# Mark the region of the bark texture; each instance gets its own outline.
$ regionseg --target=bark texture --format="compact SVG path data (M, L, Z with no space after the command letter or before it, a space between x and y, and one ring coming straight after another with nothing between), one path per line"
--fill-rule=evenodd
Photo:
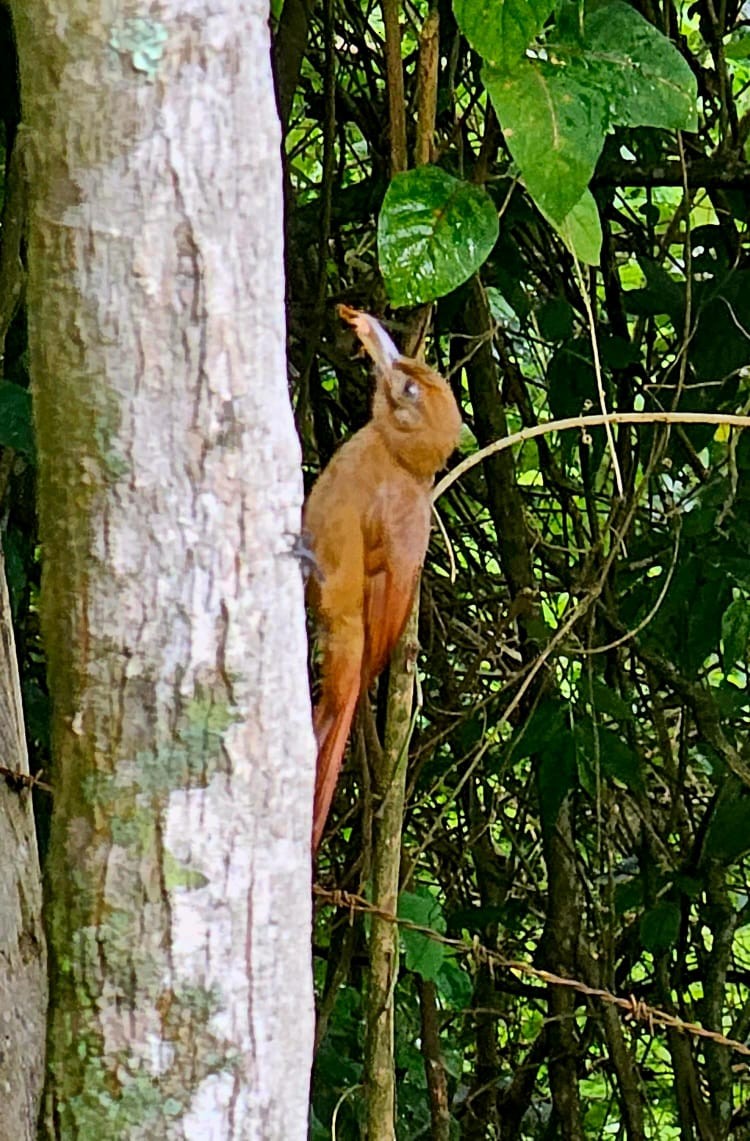
M407 626L391 658L387 722L383 750L373 763L373 781L376 797L372 889L373 904L382 912L394 916L398 910L399 880L408 750L412 714L416 661L418 649L418 597L414 602ZM399 967L399 934L397 924L373 914L370 937L370 966L368 980L364 1076L366 1091L366 1136L369 1141L396 1141L396 1081L394 1051L395 990Z
M45 946L41 920L42 893L30 788L0 778L0 1104L0 1141L29 1141L36 1137L36 1126L43 1081L47 993ZM0 759L4 767L28 776L28 768L17 664L3 559L0 553Z
M54 1137L304 1139L313 1026L310 956L309 844L314 753L308 699L302 583L292 546L299 527L302 487L298 448L287 394L284 344L280 138L271 77L266 5L258 0L160 0L113 7L102 0L17 0L15 11L21 70L24 145L31 182L29 281L31 356L39 453L44 623L54 704L55 806L51 837L48 913L53 967L45 1130Z

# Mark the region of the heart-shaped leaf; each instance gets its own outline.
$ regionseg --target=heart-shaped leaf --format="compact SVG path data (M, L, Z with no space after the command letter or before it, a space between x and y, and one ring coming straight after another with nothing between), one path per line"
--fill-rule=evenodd
M609 98L608 118L612 124L697 130L696 80L685 59L663 34L628 4L615 0L587 16L584 27L585 53L587 64Z
M385 195L378 222L378 245L380 266L390 299L395 306L413 305L433 300L450 292L467 280L486 260L498 237L498 215L492 200L482 188L459 180L437 167L423 166L394 177Z
M606 92L591 81L584 67L576 66L562 68L543 60L524 60L509 74L485 67L482 77L500 121L509 150L518 165L531 196L553 223L560 224L580 201L588 185L603 145L607 124Z
M512 68L523 55L526 49L542 28L554 5L547 0L454 0L453 7L457 23L468 41L488 64L495 64L505 69Z

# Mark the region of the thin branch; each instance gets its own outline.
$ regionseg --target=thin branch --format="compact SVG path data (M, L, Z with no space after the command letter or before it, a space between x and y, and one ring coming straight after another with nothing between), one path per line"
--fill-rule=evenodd
M584 279L579 260L574 253L574 263L580 291L586 313L595 375L600 407L603 416L608 448L612 462L616 485L620 497L624 497L624 486L623 479L611 426L607 418L608 414L607 410L595 318L590 295Z
M414 158L417 166L426 164L431 161L434 142L437 102L439 51L439 13L437 7L432 7L428 13L420 33L418 66L417 127Z
M401 35L399 22L400 0L383 0L382 5L385 34L385 46L391 158L391 176L407 169L407 155L403 67L401 51Z
M587 657L611 651L636 637L654 618L664 602L676 568L680 545L680 531L678 530L671 563L661 590L653 606L635 628L620 636L614 640L602 645L582 648L579 652Z
M720 164L713 157L691 160L687 165L684 173L680 162L655 163L650 165L628 162L603 162L592 180L592 186L626 188L683 187L685 180L692 189L733 188L748 188L750 184L750 164L725 160Z
M572 417L542 423L520 430L494 442L467 457L443 477L433 490L433 503L446 492L449 487L468 471L491 455L534 438L555 432L576 429L586 431L590 428L606 424L625 423L643 424L661 423L713 424L741 428L750 428L750 416L723 413L652 411L602 414Z

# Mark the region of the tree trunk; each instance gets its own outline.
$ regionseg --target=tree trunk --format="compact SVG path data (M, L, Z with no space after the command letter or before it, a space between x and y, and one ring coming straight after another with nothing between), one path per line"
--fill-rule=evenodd
M385 740L381 755L374 760L373 782L376 795L372 889L372 902L377 909L390 915L397 914L408 749L412 714L415 666L418 649L418 596L414 602L406 628L391 657ZM366 1092L366 1135L369 1141L395 1141L396 1107L396 1083L394 1053L395 1011L395 992L399 968L399 931L395 923L373 913L371 921L364 1073Z
M43 1081L47 994L45 946L41 920L42 890L29 785L0 778L0 1089L3 1095L0 1116L0 1140L29 1141L36 1137L36 1126ZM4 768L29 776L16 656L3 560L0 554L0 757Z
M271 77L266 5L258 0L163 0L114 8L100 0L17 0L15 7L31 203L28 259L31 360L38 440L40 529L44 556L43 617L52 694L55 797L47 910L52 963L46 1131L55 1137L304 1139L313 1024L310 960L310 837L313 758L301 576L292 550L302 499L300 460L286 387L279 134Z

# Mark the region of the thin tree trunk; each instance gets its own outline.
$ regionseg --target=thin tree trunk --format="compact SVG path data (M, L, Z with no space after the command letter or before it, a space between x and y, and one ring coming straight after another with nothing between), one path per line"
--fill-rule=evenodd
M447 1079L440 1043L440 1036L437 1001L437 988L434 980L417 978L420 1002L421 1046L430 1105L432 1141L450 1141L451 1125Z
M544 935L543 965L550 970L567 977L577 977L576 951L581 910L574 859L575 851L570 799L566 798L559 811L556 823L550 823L544 834L544 849L549 878L547 920ZM575 1020L576 997L569 989L559 986L550 986L548 992L548 1007L549 1079L553 1105L556 1114L561 1141L584 1141L584 1135L578 1083L578 1041Z
M388 703L388 715L384 748L374 767L375 813L373 867L373 903L380 910L393 915L397 910L409 732L411 723L417 641L418 603L416 598L406 629L392 656ZM399 935L396 924L373 914L371 927L365 1055L365 1081L367 1104L367 1137L372 1141L392 1141L395 1137L394 995L398 974Z
M44 1070L47 992L45 944L41 920L42 893L30 787L0 777L0 1089L2 1093L0 1117L0 1141L30 1141L35 1137ZM0 553L0 758L5 768L29 776L15 647L3 559Z
M42 613L53 702L54 807L47 908L52 957L52 1003L45 1129L54 1138L301 1139L307 1135L307 1099L313 1032L310 950L309 854L313 759L301 576L292 549L302 498L299 450L288 400L284 351L281 171L265 3L260 0L143 0L124 9L96 0L19 0L14 4L32 193L28 257L31 361L38 440L40 528L44 559Z

